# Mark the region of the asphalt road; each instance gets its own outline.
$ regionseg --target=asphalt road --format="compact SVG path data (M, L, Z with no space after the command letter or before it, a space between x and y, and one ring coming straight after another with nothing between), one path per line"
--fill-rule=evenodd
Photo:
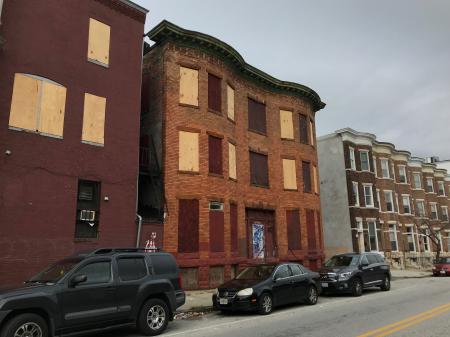
M321 297L318 304L314 306L301 305L285 307L277 310L268 316L260 316L256 314L229 314L211 313L201 318L188 320L178 320L171 322L166 332L161 336L218 337L242 336L251 337L289 337L293 336L312 337L382 337L386 336L401 337L445 337L450 336L450 278L424 278L420 279L405 279L393 281L391 291L383 292L376 289L366 291L362 297L340 296ZM139 336L132 330L122 330L95 335L103 337L132 337Z

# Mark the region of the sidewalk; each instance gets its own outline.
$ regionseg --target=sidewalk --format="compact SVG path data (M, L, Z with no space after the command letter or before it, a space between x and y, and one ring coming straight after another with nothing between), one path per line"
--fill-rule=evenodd
M181 307L177 311L181 313L194 312L199 313L203 313L208 312L212 310L212 295L214 294L215 288L210 290L200 290L186 291L186 303ZM397 270L391 269L392 280L415 278L423 278L432 276L432 272L424 270L416 270L412 269L406 270Z

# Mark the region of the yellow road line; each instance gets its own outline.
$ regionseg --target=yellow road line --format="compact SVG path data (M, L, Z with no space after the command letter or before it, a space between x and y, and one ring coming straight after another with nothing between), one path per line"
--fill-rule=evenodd
M374 330L367 331L367 332L363 334L358 336L359 337L366 337L373 336L377 334L385 332L387 330L393 329L397 327L402 326L409 323L414 322L424 317L427 317L443 310L443 311L450 310L450 303L447 303L447 304L439 306L430 310L421 313L402 320L385 326L379 328Z

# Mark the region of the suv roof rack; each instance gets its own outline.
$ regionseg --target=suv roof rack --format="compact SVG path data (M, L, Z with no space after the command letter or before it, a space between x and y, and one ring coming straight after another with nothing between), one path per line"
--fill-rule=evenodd
M89 254L90 256L95 255L109 254L122 253L131 253L142 252L147 253L162 252L162 249L158 248L147 248L143 247L145 248L100 248L93 251Z

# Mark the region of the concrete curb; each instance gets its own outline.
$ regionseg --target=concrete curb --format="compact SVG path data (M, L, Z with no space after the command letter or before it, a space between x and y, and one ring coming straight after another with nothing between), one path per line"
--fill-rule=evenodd
M423 275L407 276L392 276L392 280L408 279L413 279L428 278L434 276L431 274L429 275Z

